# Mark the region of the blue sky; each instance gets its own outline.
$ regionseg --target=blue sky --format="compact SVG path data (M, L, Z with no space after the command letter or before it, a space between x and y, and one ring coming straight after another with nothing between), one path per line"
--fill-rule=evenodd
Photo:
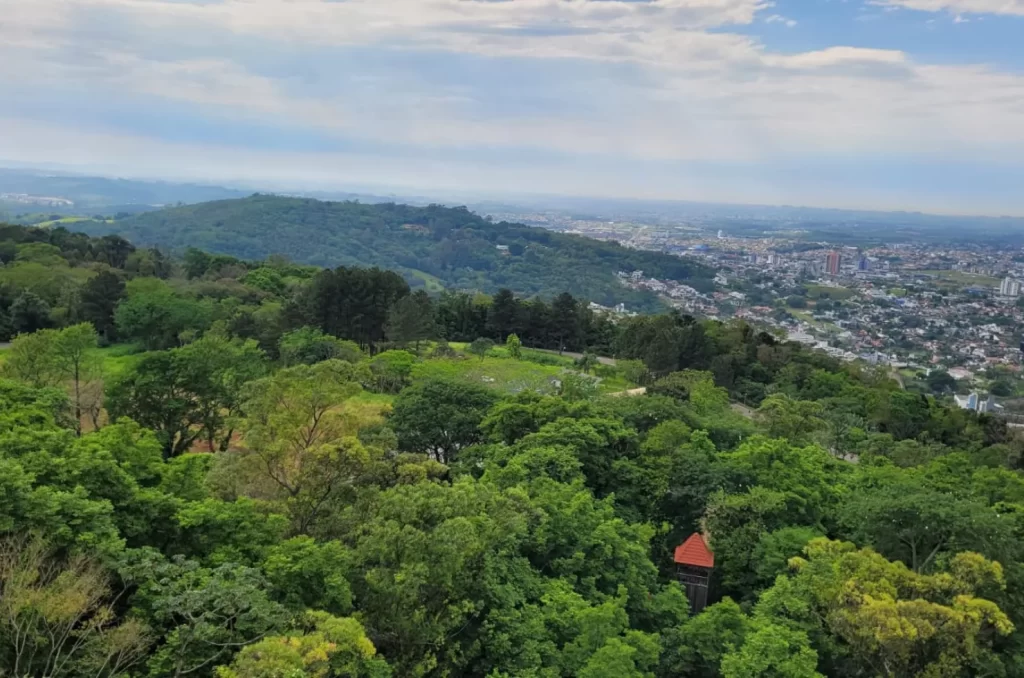
M792 204L990 214L1024 213L1024 0L5 0L0 27L0 164L33 164L128 176L258 183L285 188L338 189L373 186L392 190L506 196L518 192Z

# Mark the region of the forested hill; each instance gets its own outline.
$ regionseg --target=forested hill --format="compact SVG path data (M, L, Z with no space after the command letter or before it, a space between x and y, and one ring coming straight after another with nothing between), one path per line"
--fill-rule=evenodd
M179 250L191 247L247 259L262 259L278 253L300 263L332 267L343 265L377 266L400 271L412 284L494 292L506 287L520 294L552 297L564 291L602 304L625 303L648 310L656 304L652 297L625 288L614 278L617 271L643 270L654 277L678 280L709 277L709 271L698 264L662 253L632 250L619 245L517 224L490 222L464 208L418 207L396 204L368 204L256 195L244 199L218 201L161 210L110 223L84 223L79 226L94 235L114 232L139 245L153 245Z

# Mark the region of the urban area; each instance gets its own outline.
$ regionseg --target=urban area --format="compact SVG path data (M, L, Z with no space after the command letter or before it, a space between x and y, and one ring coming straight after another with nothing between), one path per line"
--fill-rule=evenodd
M571 218L546 213L514 216L529 223L605 240L615 240L635 248L665 251L697 259L717 272L712 281L698 280L688 284L646 276L643 271L619 272L623 285L655 292L671 306L686 314L721 319L737 317L848 362L860 361L886 370L908 389L944 396L963 408L996 413L1015 419L1024 408L1015 398L1024 394L1021 372L1024 344L1020 329L1024 320L1024 249L967 242L956 246L914 241L857 246L809 240L804 232L796 233L781 227L757 234L731 234L727 228L712 228L703 223L660 225ZM628 314L631 310L621 306L611 311Z

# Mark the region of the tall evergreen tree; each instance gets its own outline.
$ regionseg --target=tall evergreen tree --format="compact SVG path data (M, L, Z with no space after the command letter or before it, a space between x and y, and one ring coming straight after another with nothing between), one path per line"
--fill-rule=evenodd
M117 337L117 332L114 314L117 304L124 295L125 284L121 277L110 271L102 271L86 283L81 290L81 311L82 319L92 323L105 342L109 343L115 341Z

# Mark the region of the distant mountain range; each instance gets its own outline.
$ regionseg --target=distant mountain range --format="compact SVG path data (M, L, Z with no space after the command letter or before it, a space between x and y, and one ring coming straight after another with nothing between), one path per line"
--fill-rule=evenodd
M248 259L261 259L277 253L297 262L330 267L341 265L377 266L399 271L415 285L488 292L507 287L520 294L550 296L566 291L597 303L612 305L621 302L638 309L653 309L660 304L653 295L624 288L615 275L619 271L642 270L654 277L704 284L714 273L696 262L663 253L628 249L617 244L511 223L493 223L463 208L334 202L256 194L244 199L216 201L153 211L109 222L85 221L75 223L74 228L95 235L116 233L139 245L152 245L177 250L193 247Z
M161 206L240 197L247 194L239 190L207 185L82 176L71 174L9 169L0 169L0 194L24 196L17 200L3 200L6 211L42 212L54 209L65 214L87 214L93 212L112 213L112 209L139 212L138 208L155 209ZM66 205L49 204L48 198L58 198L71 203Z

